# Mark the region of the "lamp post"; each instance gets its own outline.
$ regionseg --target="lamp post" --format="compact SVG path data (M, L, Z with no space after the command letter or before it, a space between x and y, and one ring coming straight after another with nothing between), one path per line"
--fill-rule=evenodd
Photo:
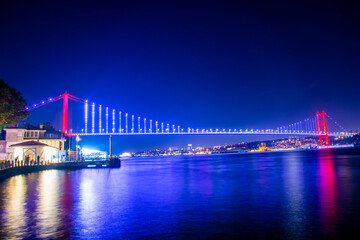
M80 138L78 134L75 139L76 141L76 161L78 161L78 157L79 153L78 154L78 149L80 149L80 146L78 144L81 139Z

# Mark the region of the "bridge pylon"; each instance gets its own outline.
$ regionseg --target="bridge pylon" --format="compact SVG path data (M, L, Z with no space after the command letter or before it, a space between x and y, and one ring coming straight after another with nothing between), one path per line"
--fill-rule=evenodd
M321 147L323 143L323 139L325 139L325 145L328 146L329 144L328 138L328 134L326 122L325 115L326 117L326 113L324 111L320 113L318 112L316 113L317 119L318 130L319 136L319 144Z

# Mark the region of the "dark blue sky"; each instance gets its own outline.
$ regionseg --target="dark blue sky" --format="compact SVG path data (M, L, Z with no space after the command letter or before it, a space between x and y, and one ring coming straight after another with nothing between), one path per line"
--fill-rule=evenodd
M2 0L0 6L0 77L23 93L29 104L67 91L76 96L123 111L161 121L202 128L270 128L305 119L318 111L324 110L348 129L358 129L360 116L359 82L360 72L360 24L357 7L339 2L314 3L310 4L267 1L237 4L225 1L213 1L172 4L167 1L154 3L130 1L71 1L12 1ZM207 138L178 137L174 138L154 137L143 138L130 137L116 140L118 150L135 150L149 147L184 146L188 143L206 145L229 143L249 140L249 138L229 137ZM29 120L36 122L47 120L59 124L58 118L61 114L61 104L55 105L32 115ZM88 144L94 144L95 139L87 139Z

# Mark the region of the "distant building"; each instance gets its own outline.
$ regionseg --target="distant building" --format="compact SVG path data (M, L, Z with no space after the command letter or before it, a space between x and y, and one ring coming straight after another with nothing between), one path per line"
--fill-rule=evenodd
M65 140L62 136L61 132L57 131L52 127L51 127L49 122L44 124L40 124L35 127L29 124L28 124L23 127L6 128L5 146L6 160L13 160L17 159L19 161L30 160L28 161L34 160L56 162L64 160L66 156L66 153L64 149L64 144Z
M81 152L83 159L88 160L102 160L107 158L107 153L102 151L85 148L83 148L82 147Z
M187 150L190 151L192 151L192 144L188 144Z

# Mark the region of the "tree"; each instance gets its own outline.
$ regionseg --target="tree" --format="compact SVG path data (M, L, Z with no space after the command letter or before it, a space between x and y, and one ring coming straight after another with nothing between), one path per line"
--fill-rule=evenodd
M3 79L0 79L0 131L6 127L10 125L15 125L20 121L26 119L30 114L25 108L27 105L23 95L14 88L10 87Z

